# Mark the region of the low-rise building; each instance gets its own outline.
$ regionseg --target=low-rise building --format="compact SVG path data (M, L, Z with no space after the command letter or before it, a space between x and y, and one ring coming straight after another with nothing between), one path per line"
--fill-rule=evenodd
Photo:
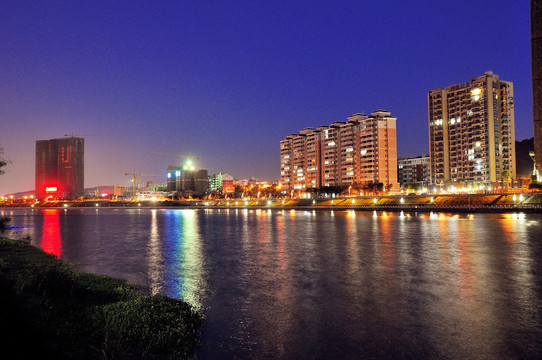
M398 167L398 181L402 188L403 186L409 184L419 184L423 186L428 186L430 183L430 156L426 154L416 157L399 157L397 161Z
M233 186L234 181L233 176L225 173L220 173L218 174L214 174L209 177L209 189L212 193L212 191L218 191L223 194L234 193L234 184Z

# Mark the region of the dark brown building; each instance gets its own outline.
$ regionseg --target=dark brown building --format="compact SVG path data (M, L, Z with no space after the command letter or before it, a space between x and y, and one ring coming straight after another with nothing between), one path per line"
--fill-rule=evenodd
M36 141L35 175L35 188L36 196L39 200L49 196L55 198L72 198L84 195L84 138L68 137L64 138L47 140L40 140Z
M532 73L533 99L533 114L534 140L535 160L539 174L542 170L542 0L531 0L531 51Z
M192 194L201 195L207 193L209 186L208 170L204 169L194 170L188 170L181 167L169 165L167 169L167 192L176 193L180 195L187 195Z

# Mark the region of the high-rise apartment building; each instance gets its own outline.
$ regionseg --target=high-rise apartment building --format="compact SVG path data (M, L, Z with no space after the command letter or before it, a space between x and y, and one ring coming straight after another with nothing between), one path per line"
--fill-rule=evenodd
M540 177L542 174L542 0L531 0L531 54L532 76L533 102L533 115L534 137L535 163Z
M369 116L362 114L355 114L349 117L347 122L335 122L330 125L303 129L297 134L291 134L281 141L281 186L283 191L301 190L314 188L356 185L362 186L374 183L382 183L389 186L394 190L398 190L397 171L396 118L391 117L390 111L382 110L377 110Z
M397 162L398 164L398 181L402 187L407 184L419 184L423 186L428 186L430 183L430 155L420 155L422 156L408 158L402 157L398 158Z
M499 80L498 76L489 71L482 75L474 78L469 82L433 89L428 94L429 131L431 183L436 185L459 181L492 185L504 178L516 178L515 155L514 109L513 100L513 86L511 82Z
M183 169L183 167L169 165L167 169L167 177L166 190L169 192L173 192L181 195L185 194L188 195L193 193L198 194L205 194L209 189L209 178L207 169L191 170Z
M84 139L75 137L62 138L47 140L40 140L36 141L35 173L35 187L36 197L40 199L52 196L55 198L70 198L84 196Z

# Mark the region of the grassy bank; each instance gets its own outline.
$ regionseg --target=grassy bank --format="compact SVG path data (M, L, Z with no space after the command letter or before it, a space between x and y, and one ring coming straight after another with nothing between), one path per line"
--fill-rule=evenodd
M202 318L190 305L178 300L163 296L148 296L140 289L124 281L104 276L78 272L73 265L55 258L24 242L0 238L0 339L4 345L3 353L14 351L18 358L32 357L62 359L127 359L140 358L149 359L188 358L198 341Z

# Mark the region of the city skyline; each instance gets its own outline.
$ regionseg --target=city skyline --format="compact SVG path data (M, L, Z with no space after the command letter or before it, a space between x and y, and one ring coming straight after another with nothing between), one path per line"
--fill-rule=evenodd
M268 4L142 4L97 2L86 5L3 3L0 15L4 36L0 44L0 90L0 144L4 149L4 157L12 161L0 179L0 194L31 190L34 186L34 144L36 140L58 138L66 134L84 135L104 134L86 137L85 188L100 185L129 185L132 178L124 176L125 172L162 173L165 179L167 165L177 165L176 159L156 156L152 152L191 153L201 158L199 165L212 173L227 172L238 178L257 177L270 180L280 179L280 155L277 146L284 137L301 129L342 121L350 114L385 109L397 116L397 156L417 156L429 152L427 116L427 91L444 84L454 84L489 70L514 83L516 140L532 137L532 91L531 87L529 2L497 1L490 9L484 4L460 1L453 4L425 4L417 8L398 2L371 4L318 2L309 6L288 3Z

